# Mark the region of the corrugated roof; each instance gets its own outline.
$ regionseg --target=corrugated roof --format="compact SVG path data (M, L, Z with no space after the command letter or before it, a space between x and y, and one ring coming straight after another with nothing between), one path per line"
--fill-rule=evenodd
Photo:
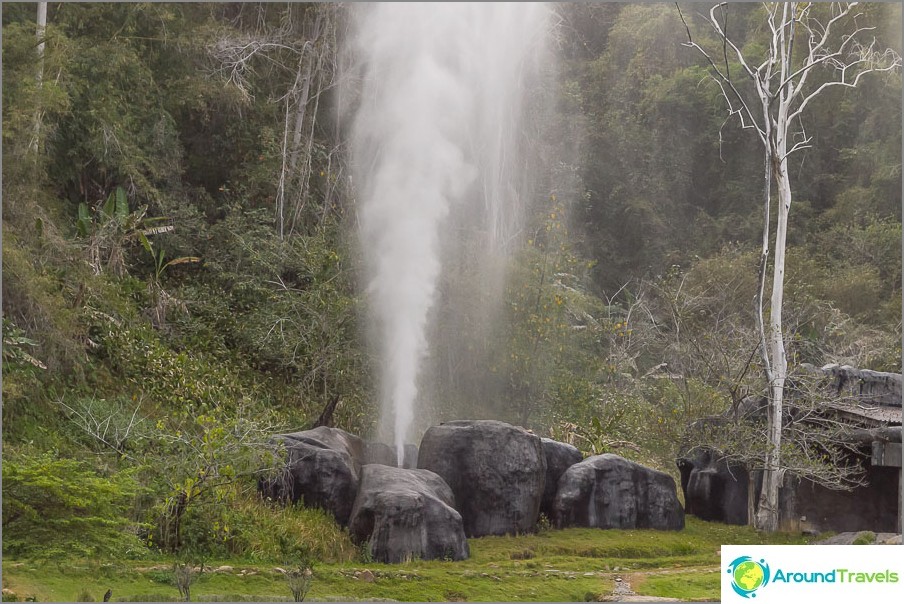
M823 406L833 409L854 419L862 420L869 424L886 425L901 425L902 421L902 409L900 406L880 405L872 405L864 403L852 402L826 402Z

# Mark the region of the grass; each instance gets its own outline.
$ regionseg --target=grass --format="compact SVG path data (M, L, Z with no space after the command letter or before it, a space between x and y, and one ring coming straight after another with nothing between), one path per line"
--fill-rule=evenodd
M696 600L719 599L719 548L724 543L806 544L805 537L787 534L761 535L746 527L730 526L689 518L685 530L676 532L581 529L551 530L532 535L471 539L471 559L462 562L420 561L388 565L355 561L317 565L308 600L337 600L390 599L404 601L582 601L603 598L612 591L616 575L627 577L638 594ZM99 601L108 587L113 590L113 601L178 600L178 591L172 581L171 562L164 558L154 561L128 561L106 562L67 560L40 563L32 560L4 560L3 587L13 590L21 600L30 595L38 600L72 601L83 591ZM192 586L193 601L283 600L291 597L286 581L274 565L223 560L206 564L211 568L226 564L234 567L231 572L201 574ZM374 575L371 583L358 577L365 568Z
M666 572L660 574L634 575L629 578L634 592L640 595L676 598L684 600L699 601L718 601L720 596L720 569L699 568L688 571Z

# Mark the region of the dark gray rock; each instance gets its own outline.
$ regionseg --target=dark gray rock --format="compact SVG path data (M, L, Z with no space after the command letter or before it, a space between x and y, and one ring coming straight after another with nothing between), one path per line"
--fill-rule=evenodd
M558 482L560 478L568 468L581 461L583 457L580 451L572 445L541 437L542 446L547 466L544 491L541 503L540 511L551 519L553 515L553 506L558 487Z
M418 449L417 445L411 444L406 444L403 448L403 468L412 469L417 469L418 459Z
M837 394L853 397L859 400L868 400L871 405L885 405L896 407L900 410L902 393L902 375L898 373L881 372L865 369L860 369L845 365L830 364L822 367L819 371L832 380L832 387Z
M523 429L503 422L488 420L463 420L448 422L428 429L421 442L417 467L430 470L442 477L450 487L455 497L455 508L462 516L465 532L470 537L521 533L533 530L539 515L539 509L544 489L546 470L546 460L539 437Z
M381 442L366 442L365 447L364 464L378 464L397 467L397 457L396 452L391 446Z
M681 530L684 526L684 512L678 501L675 481L666 474L640 465L613 454L606 454L590 457L570 467L560 478L554 505L554 519L558 527L574 526L623 529L646 528L665 530Z
M279 485L269 485L270 491L277 491L277 495L295 502L302 500L305 506L321 508L332 513L337 521L343 525L347 524L358 490L360 466L364 456L365 446L361 439L340 429L324 427L319 427L312 430L280 435L275 438L284 444L287 456L286 472Z
M363 465L359 490L349 521L349 533L357 544L369 543L370 552L376 562L397 563L416 558L461 560L469 557L469 547L464 533L461 516L452 506L455 502L451 489L438 475L427 470L405 469L376 464Z
M401 467L411 469L417 469L418 447L413 444L405 444L403 450L403 464L399 466L397 451L393 446L379 442L365 442L363 464L375 463L394 467Z
M735 464L729 465L721 456L706 448L695 448L690 452L686 453L677 460L685 504L685 512L704 520L721 522L737 525L746 525L748 521L748 501L749 479L746 469L742 466Z

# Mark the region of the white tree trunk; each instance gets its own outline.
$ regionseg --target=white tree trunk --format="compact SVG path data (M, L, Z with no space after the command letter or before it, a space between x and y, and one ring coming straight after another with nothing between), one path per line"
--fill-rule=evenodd
M39 86L43 78L43 67L45 43L44 41L47 15L47 2L39 2L37 8L37 23L36 34L38 42L37 49L38 58L39 58L37 79Z
M39 2L37 6L36 31L37 45L38 65L36 75L37 88L42 89L44 70L45 32L46 28L47 10L47 2ZM34 133L31 142L29 146L32 151L37 151L40 146L40 136L42 121L42 112L40 101L35 111L34 126Z
M779 493L780 483L782 423L784 387L788 372L787 359L782 330L782 316L788 217L791 204L791 188L786 159L780 160L775 158L774 172L777 185L779 201L775 239L775 255L770 313L769 350L771 373L770 393L767 417L767 435L768 449L766 455L762 489L759 502L756 526L762 530L773 531L778 530L779 518Z

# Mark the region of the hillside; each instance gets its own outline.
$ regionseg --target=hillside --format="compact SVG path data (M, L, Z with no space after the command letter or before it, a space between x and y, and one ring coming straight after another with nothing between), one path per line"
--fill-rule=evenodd
M4 588L43 598L101 597L109 583L116 597L178 596L168 570L174 562L254 569L255 580L203 574L196 594L290 595L272 567L315 561L312 596L466 600L514 597L549 600L611 596L617 565L639 575L630 583L640 595L717 598L696 574L713 571L720 540L803 542L799 535L767 535L695 521L659 551L654 534L573 532L472 540L475 556L460 570L440 562L416 562L396 568L371 564L328 515L315 510L274 506L257 497L258 478L278 465L266 445L274 434L309 428L331 407L330 425L370 438L383 438L386 363L372 263L385 249L361 232L367 216L356 117L362 105L354 7L338 3L49 3L45 29L38 28L35 4L3 2L2 242L3 380L2 391ZM755 308L763 224L763 153L753 135L732 120L700 54L682 45L691 31L708 47L717 42L704 23L693 19L687 31L672 4L555 4L535 77L524 83L516 189L520 215L503 255L490 257L472 220L483 199L473 191L437 232L445 268L435 280L435 305L428 305L418 410L409 434L416 443L427 426L450 419L500 419L576 446L586 455L613 452L678 477L675 458L688 424L767 393ZM789 159L796 194L789 227L784 299L785 340L792 384L801 364L841 363L882 371L901 371L901 75L894 70L863 79L856 88L831 88L810 105L805 128L813 145ZM859 21L873 26L878 46L901 50L899 4L865 4ZM744 49L762 49L766 39L759 5L732 5L732 24ZM365 589L346 575L368 568L377 574L376 590ZM694 576L680 590L666 575L673 563ZM546 565L571 577L551 586ZM681 4L687 16L703 8Z

